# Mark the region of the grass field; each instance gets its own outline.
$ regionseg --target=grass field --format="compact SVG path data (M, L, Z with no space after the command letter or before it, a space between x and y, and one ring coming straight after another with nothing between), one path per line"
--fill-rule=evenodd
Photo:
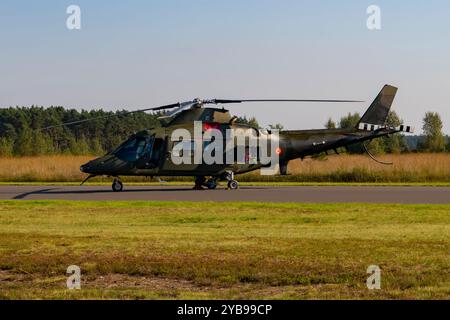
M80 298L168 299L241 298L310 299L321 298L344 299L350 298L363 299L377 298L384 299L450 299L450 205L292 204L264 204L228 203L225 211L222 205L214 203L100 202L0 201L0 298L40 299L45 298L65 299ZM66 269L70 265L79 265L82 272L82 290L69 290L65 289ZM367 267L374 264L381 267L381 290L368 290L365 284Z
M289 176L278 177L270 176L260 176L258 171L248 174L239 176L239 182L291 183L376 183L380 184L395 183L409 184L418 183L426 184L435 183L450 183L450 154L404 154L400 155L384 155L381 159L393 161L394 166L386 166L378 164L366 156L356 155L333 155L321 160L305 159L304 161L296 160L289 163ZM79 171L79 166L90 160L93 156L43 156L39 157L5 158L0 158L0 183L14 182L28 183L33 182L41 183L46 182L80 182L86 176ZM150 182L150 178L130 177L123 180L127 182ZM169 181L187 181L192 182L192 178L168 178ZM110 182L110 178L98 178L91 181L98 182Z

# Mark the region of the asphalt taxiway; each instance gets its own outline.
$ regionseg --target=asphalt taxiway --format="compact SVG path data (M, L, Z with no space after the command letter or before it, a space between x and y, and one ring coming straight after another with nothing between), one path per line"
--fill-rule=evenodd
M221 188L214 190L207 190L197 191L188 186L125 186L123 192L112 192L109 186L19 186L9 185L0 187L0 200L70 200L107 201L147 200L154 201L182 201L247 202L287 202L310 203L334 203L347 202L370 203L450 204L450 187L388 186L286 186L282 187L266 186L245 186L237 190L228 190Z

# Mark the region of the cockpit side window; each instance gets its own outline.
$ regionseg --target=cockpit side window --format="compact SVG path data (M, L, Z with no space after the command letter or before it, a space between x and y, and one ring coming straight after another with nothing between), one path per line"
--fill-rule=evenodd
M146 141L145 137L136 137L131 139L126 142L113 153L120 159L126 161L135 161L137 160L144 154L146 145Z

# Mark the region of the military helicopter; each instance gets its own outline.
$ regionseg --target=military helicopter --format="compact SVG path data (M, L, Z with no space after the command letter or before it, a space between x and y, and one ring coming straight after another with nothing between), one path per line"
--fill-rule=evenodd
M80 170L88 175L82 184L95 176L107 176L113 178L112 189L115 193L123 190L123 185L119 176L146 176L150 177L173 176L195 176L195 189L216 189L219 180L226 181L228 189L237 190L239 185L234 175L250 172L265 167L258 158L254 162L247 161L243 163L238 162L218 164L178 164L173 161L172 151L179 141L172 141L170 137L174 130L182 128L192 132L194 128L194 121L201 121L203 128L203 132L210 130L218 130L223 133L226 129L240 128L250 130L254 130L257 136L261 136L259 129L245 124L237 123L237 116L231 116L230 112L224 108L212 107L206 105L219 105L264 102L305 102L309 103L326 102L330 103L357 102L363 102L352 100L316 100L264 99L242 100L210 99L204 100L198 98L190 101L155 107L123 112L119 115L148 111L160 111L172 110L159 117L161 128L149 128L133 134L124 142L114 150L81 166ZM396 87L385 85L359 121L355 128L342 129L288 130L279 132L277 152L279 159L279 175L286 175L289 161L295 159L333 150L338 154L338 148L357 143L364 142L384 136L400 132L413 132L413 128L409 126L389 127L385 125L387 117L397 91ZM60 126L78 125L95 119L82 120L69 122L45 128L48 129ZM182 148L182 152L192 152L192 145L187 142L187 146ZM370 152L365 148L370 157L376 160ZM271 135L271 131L267 130L266 135ZM248 160L248 152L246 148L246 160Z

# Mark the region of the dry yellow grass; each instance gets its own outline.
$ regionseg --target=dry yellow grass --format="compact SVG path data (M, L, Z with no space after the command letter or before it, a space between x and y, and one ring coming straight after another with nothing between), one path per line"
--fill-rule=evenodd
M239 177L239 181L281 181L304 182L450 182L450 154L404 154L400 155L387 155L380 157L382 160L395 162L392 166L378 164L366 156L358 155L333 155L321 160L308 159L292 161L289 165L290 176L280 177L261 177L258 171ZM58 155L56 156L48 156L13 158L0 158L0 182L79 182L86 176L78 170L80 165L92 159L94 156L68 156ZM149 181L144 178L129 178L128 181Z
M351 171L355 168L363 169L372 172L379 172L388 175L395 171L425 173L429 175L444 176L450 174L450 154L441 153L443 154L402 154L378 156L377 158L386 162L393 162L393 165L384 165L377 163L365 155L343 155L337 156L335 155L329 156L323 160L316 160L309 158L302 161L298 160L292 161L289 168L291 174L304 174L331 173L338 171Z
M12 158L0 158L0 181L5 182L35 182L39 181L46 182L59 181L57 182L80 181L85 175L79 171L80 165L85 163L92 159L92 156L70 156L57 155L53 156L24 157Z
M376 162L364 155L330 155L323 159L308 159L290 161L288 171L291 176L283 177L283 181L290 181L307 182L311 181L318 182L450 182L450 154L441 153L439 154L400 154L379 156L378 158L386 162L393 162L393 165L383 165ZM250 180L256 179L255 174L250 174L245 177ZM269 177L263 178L267 181L272 181L279 178Z

